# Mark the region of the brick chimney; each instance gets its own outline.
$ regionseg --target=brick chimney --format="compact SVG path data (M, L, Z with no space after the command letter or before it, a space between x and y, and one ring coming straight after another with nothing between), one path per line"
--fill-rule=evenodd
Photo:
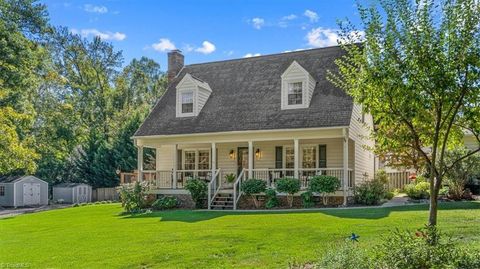
M176 49L171 51L168 54L168 69L167 74L168 82L171 82L176 75L180 72L184 65L184 56L181 52L180 50Z

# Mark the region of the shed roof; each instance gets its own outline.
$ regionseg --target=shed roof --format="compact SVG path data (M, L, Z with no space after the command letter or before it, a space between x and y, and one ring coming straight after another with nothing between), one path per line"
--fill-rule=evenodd
M53 187L69 188L83 185L90 186L90 185L83 183L61 183L56 185Z

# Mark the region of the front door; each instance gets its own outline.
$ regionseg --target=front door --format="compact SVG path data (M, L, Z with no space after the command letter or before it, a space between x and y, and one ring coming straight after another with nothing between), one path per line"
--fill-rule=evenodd
M243 169L248 169L248 147L239 147L237 153L238 151L237 157L238 155L237 162L237 176L240 174Z

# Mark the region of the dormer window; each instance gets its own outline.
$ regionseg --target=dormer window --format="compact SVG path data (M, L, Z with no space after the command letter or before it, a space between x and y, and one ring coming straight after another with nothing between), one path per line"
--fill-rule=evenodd
M301 105L303 102L303 83L301 82L294 82L292 83L288 83L288 105Z
M316 83L312 76L299 64L295 60L292 63L281 76L282 81L281 96L281 110L288 109L308 108L310 104L311 99Z
M206 103L212 91L207 83L187 73L180 82L176 85L176 117L193 117L198 115L203 107Z
M189 91L181 93L181 98L182 114L187 113L193 113L193 91Z

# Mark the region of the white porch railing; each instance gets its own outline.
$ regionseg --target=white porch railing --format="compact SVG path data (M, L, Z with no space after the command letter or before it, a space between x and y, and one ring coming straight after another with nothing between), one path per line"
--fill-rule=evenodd
M148 181L152 183L151 187L154 189L174 189L174 179L172 170L143 170L141 174L143 181ZM183 189L187 180L193 178L204 180L209 183L211 179L212 171L210 170L177 170L176 174L177 176L177 180L176 189ZM136 177L133 181L132 179L131 182L136 182Z
M233 209L235 210L237 209L237 205L239 201L242 194L241 188L242 184L245 179L246 175L246 169L243 169L239 175L234 183L233 188Z
M214 200L220 189L222 181L220 177L221 173L221 169L217 169L212 178L208 184L208 209L211 209L211 206Z
M299 171L299 179L301 182L301 188L304 189L308 188L309 181L313 176L318 175L324 175L335 176L343 182L344 177L343 176L344 172L344 168L300 168ZM294 177L294 169L252 169L253 178L265 180L267 183L267 187L275 188L275 181L282 178L290 177ZM352 169L348 169L348 187L353 189L354 185L354 175ZM342 187L340 190L344 189Z

